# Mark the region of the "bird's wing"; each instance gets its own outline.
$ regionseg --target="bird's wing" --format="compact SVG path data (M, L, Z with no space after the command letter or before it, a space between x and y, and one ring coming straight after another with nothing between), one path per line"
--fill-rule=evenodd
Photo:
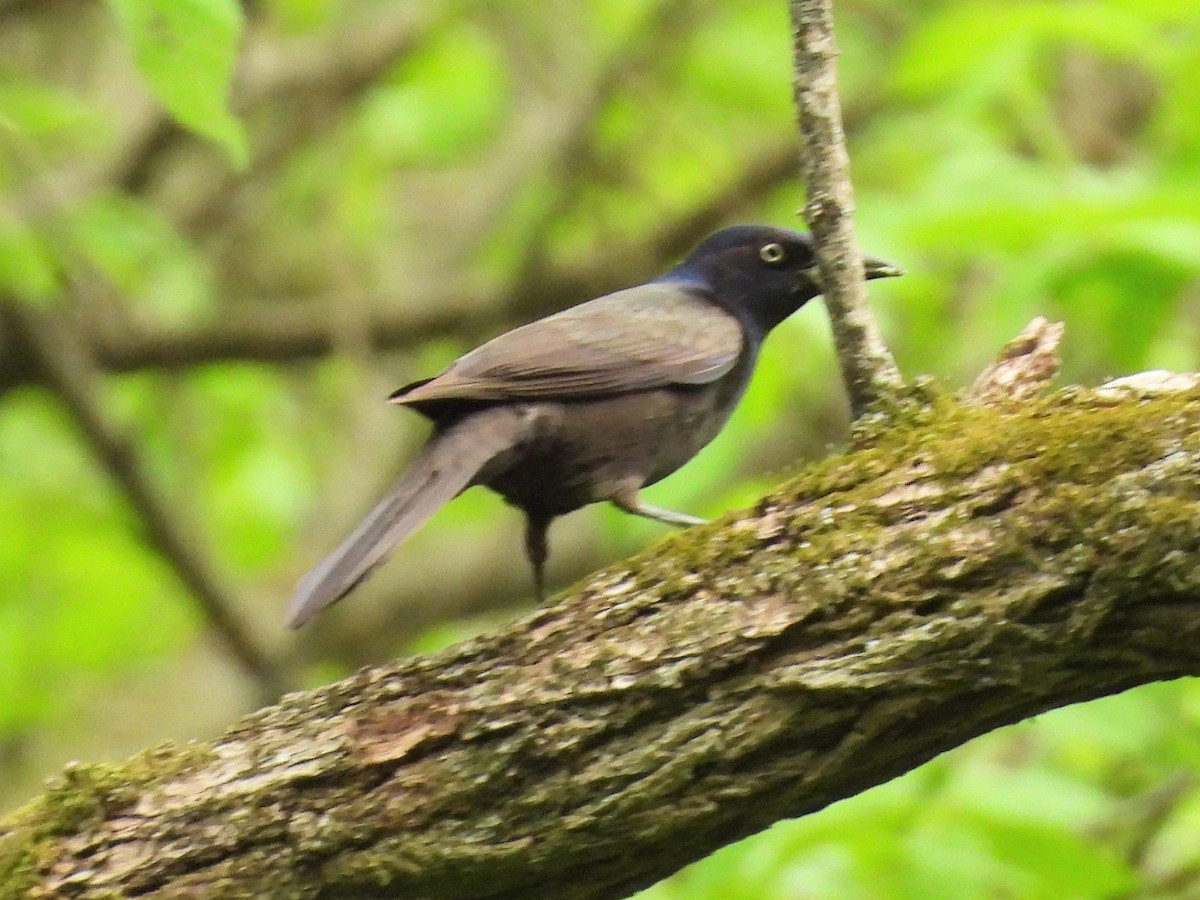
M738 319L698 293L683 286L651 283L610 294L507 332L464 355L440 375L397 391L392 400L406 404L448 400L496 400L591 396L649 389L674 384L702 384L714 381L733 369L745 342Z

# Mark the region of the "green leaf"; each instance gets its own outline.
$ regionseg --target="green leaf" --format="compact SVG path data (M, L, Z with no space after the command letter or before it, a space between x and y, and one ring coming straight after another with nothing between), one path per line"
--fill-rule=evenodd
M247 165L248 153L244 131L227 107L227 94L236 57L238 40L242 24L241 10L235 0L108 0L128 33L137 65L156 96L181 124L221 145L239 168Z

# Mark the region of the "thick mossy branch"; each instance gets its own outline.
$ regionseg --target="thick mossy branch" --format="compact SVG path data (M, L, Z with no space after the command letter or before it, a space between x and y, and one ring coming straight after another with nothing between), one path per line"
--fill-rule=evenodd
M638 558L611 568L509 628L436 654L366 671L326 688L293 696L242 721L211 746L153 751L119 767L75 767L43 796L0 826L0 897L551 898L620 897L783 817L803 815L904 772L975 735L1048 709L1150 681L1200 673L1200 393L1193 378L1149 397L1146 383L1102 391L1073 390L996 409L935 399L872 433L861 427L849 452L812 466L747 511L669 538Z

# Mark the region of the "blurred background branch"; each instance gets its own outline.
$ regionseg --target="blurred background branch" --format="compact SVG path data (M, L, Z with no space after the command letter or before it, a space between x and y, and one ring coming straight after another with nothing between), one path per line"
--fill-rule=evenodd
M178 512L170 508L151 485L135 448L100 409L96 374L69 323L61 317L45 322L18 303L4 303L1 317L12 336L22 347L16 352L29 358L46 386L62 401L101 467L123 493L148 540L195 599L204 619L245 675L255 683L262 702L272 702L284 687L278 671L243 620L235 598L222 587L199 551L195 534L188 534L177 522Z

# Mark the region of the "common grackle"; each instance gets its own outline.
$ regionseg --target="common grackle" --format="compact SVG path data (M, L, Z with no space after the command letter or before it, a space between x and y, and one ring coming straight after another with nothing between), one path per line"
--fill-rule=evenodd
M627 512L675 525L690 526L703 520L645 504L638 491L681 467L720 431L742 394L766 333L822 291L809 235L773 227L745 225L723 229L701 242L679 265L651 282L592 300L500 335L458 359L439 375L398 389L389 399L424 414L435 424L431 439L403 477L342 543L300 581L287 612L287 624L296 628L352 590L408 536L440 507L471 485L484 484L526 513L525 545L540 599L543 595L547 529L553 518L605 499ZM899 275L897 267L869 258L864 265L866 279Z

